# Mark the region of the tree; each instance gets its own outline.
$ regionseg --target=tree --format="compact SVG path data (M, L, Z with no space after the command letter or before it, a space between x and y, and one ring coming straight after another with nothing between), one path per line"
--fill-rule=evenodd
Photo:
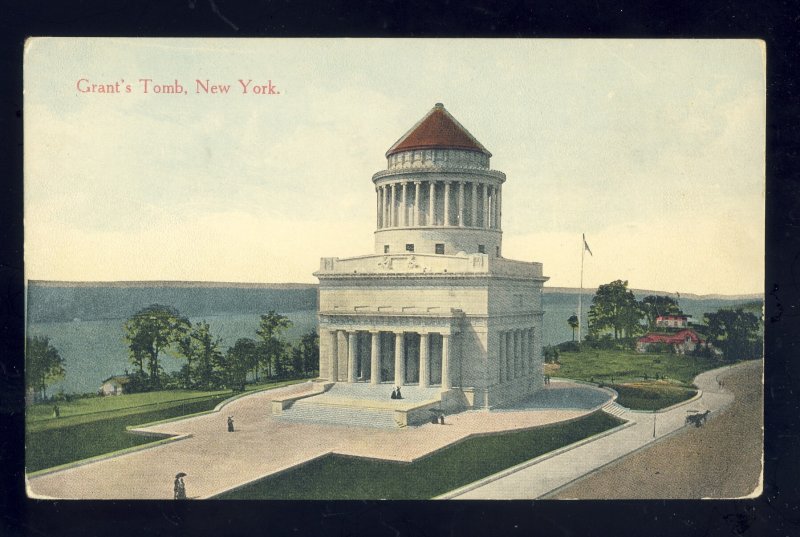
M190 331L181 337L178 342L179 354L187 359L186 374L186 379L185 383L187 388L193 385L210 388L213 382L213 372L214 364L218 362L220 353L219 346L222 340L218 337L213 337L210 331L210 326L206 320L195 324ZM192 368L193 362L197 363L193 373Z
M182 317L176 309L168 306L153 304L139 311L124 323L125 336L131 355L131 362L143 371L144 359L147 358L147 367L151 389L160 387L160 378L161 368L159 362L160 353L184 337L190 326L188 319Z
M261 360L264 364L267 370L268 377L271 377L273 373L273 367L281 356L285 351L284 345L280 338L283 331L292 326L292 322L286 317L271 310L265 315L261 315L259 327L256 331L257 335L261 338Z
M64 362L57 349L52 345L47 337L34 336L26 338L26 359L25 363L27 387L35 393L41 401L46 399L46 387L65 376Z
M632 291L627 288L628 281L617 280L610 283L601 285L593 298L589 313L590 332L596 335L601 331L605 329L613 330L614 339L634 336L640 329L640 321L642 317L642 313Z
M663 295L647 295L639 304L641 310L645 316L650 330L655 327L656 318L661 315L680 314L682 313L676 300L671 297Z
M311 330L311 331L303 335L300 342L300 348L302 355L302 373L306 374L309 373L318 372L319 364L319 336L315 330Z
M253 368L259 357L258 345L255 341L249 338L241 338L236 341L233 347L229 348L226 354L225 365L225 370L228 387L238 390L243 390L245 384L247 372Z
M733 361L750 358L760 357L759 318L755 315L740 308L733 310L722 309L715 313L704 313L704 319L707 326L706 332L710 342L722 351L724 359L728 361Z
M572 329L572 340L574 343L575 339L575 331L579 326L579 320L576 314L574 314L569 317L567 321L569 325Z

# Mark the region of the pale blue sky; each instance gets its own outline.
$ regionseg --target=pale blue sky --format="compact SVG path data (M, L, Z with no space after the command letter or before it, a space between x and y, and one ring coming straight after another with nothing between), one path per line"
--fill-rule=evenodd
M163 279L268 282L312 282L319 257L358 255L372 252L375 202L371 175L386 167L384 152L438 101L493 153L492 167L508 174L502 201L505 257L543 262L552 286L579 285L580 235L584 231L595 255L586 261L585 285L594 286L617 278L628 279L633 287L697 293L749 293L763 290L765 55L758 41L422 40L207 40L47 39L29 41L25 61L26 271L30 279L98 280ZM134 94L80 94L74 84L82 77L98 83L134 82ZM139 78L182 82L189 95L143 95L137 88ZM238 78L276 84L280 96L241 95ZM227 95L195 95L197 78L233 85Z

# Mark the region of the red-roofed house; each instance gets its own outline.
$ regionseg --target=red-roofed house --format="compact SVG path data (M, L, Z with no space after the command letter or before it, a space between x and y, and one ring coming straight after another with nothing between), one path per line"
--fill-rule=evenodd
M674 333L649 333L637 340L636 348L637 352L644 353L650 351L652 346L660 344L671 346L676 354L683 354L694 351L698 345L705 345L706 343L693 329L685 329Z

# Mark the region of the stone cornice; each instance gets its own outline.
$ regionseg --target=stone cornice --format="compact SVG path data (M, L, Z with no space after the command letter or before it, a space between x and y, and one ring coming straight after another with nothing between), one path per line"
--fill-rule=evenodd
M502 171L471 168L424 167L426 168L410 168L383 170L378 172L373 175L372 180L377 186L378 183L387 184L395 182L406 182L410 179L406 177L398 178L397 181L392 181L391 178L397 176L417 176L417 178L412 178L409 180L434 181L443 181L451 179L444 179L426 178L428 176L436 174L447 175L471 176L488 179L487 183L492 184L499 184L505 182L506 176ZM479 180L470 182L481 182ZM454 181L458 179L452 179Z

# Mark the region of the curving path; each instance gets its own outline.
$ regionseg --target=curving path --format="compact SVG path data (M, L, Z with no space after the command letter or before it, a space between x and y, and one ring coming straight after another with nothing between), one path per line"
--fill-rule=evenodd
M188 436L184 439L34 477L28 479L28 494L37 497L76 499L171 499L174 474L186 472L185 482L189 498L206 498L329 453L403 461L412 461L475 434L495 432L534 427L578 417L591 412L592 408L529 408L511 412L491 412L469 411L447 417L445 426L429 424L401 429L388 429L295 422L273 418L269 412L272 397L311 390L311 382L253 394L230 402L218 412L147 427L139 430ZM234 416L236 428L234 433L225 432L227 415ZM577 386L565 383L557 387L566 393Z
M695 383L701 392L699 397L657 413L632 411L616 405L613 413L633 424L614 433L549 457L540 457L538 462L520 465L516 471L512 469L484 479L441 496L440 499L532 499L557 495L561 490L582 478L620 459L645 448L680 431L685 431L685 420L688 413L711 411L710 421L717 417L717 413L729 406L734 400L734 394L725 388L724 379L735 370L761 367L761 361L747 362L702 373L695 378Z

